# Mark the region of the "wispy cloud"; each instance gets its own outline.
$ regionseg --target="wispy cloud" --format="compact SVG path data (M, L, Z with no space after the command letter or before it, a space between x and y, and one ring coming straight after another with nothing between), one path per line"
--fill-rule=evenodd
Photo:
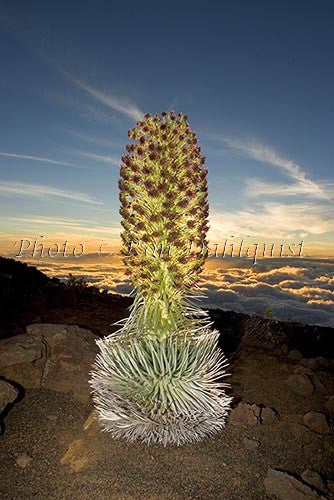
M66 190L57 189L49 186L23 183L12 181L0 181L0 192L7 195L17 195L19 196L39 198L59 198L68 199L99 205L104 202L99 201L87 194L79 192Z
M74 96L67 93L63 95L44 89L40 91L48 100L55 101L67 110L71 108L75 110L83 117L89 121L96 121L101 122L110 126L110 123L118 120L114 112L113 114L109 108L107 108L101 104L97 104L95 100L91 102L81 96ZM50 66L54 69L54 65Z
M44 157L32 156L28 155L24 155L13 153L0 152L0 156L20 159L40 162L53 164L57 165L74 167L79 168L87 168L87 167L66 162L59 161Z
M334 231L334 224L333 219L330 215L331 211L331 207L322 206L314 204L296 203L292 205L280 203L268 202L266 203L261 203L252 209L220 212L212 211L210 217L210 230L209 234L210 240L226 238L232 235L239 237L247 236L289 239L306 232L307 234L320 235L329 232Z
M111 93L106 93L75 77L68 72L47 53L45 52L45 48L31 38L30 34L24 33L21 29L19 37L20 41L24 43L34 54L40 58L51 67L60 73L75 85L87 93L96 101L102 104L106 107L127 116L136 121L142 119L144 113L134 104L129 99L117 96ZM0 31L2 30L9 29L9 31L17 31L17 24L16 19L0 12ZM91 114L100 117L101 113L88 105L84 105L83 108Z
M67 131L73 136L79 139L80 141L92 143L96 145L101 146L106 148L110 148L114 146L118 148L124 148L124 144L119 142L114 141L113 139L109 139L93 136L78 131L72 130Z
M10 221L14 223L19 223L23 222L32 224L37 225L43 225L45 224L53 226L70 227L79 225L84 224L92 225L93 224L97 224L97 222L93 220L87 219L78 219L48 216L41 216L32 215L28 216L7 216L2 219Z
M313 182L298 182L290 184L284 184L265 182L258 179L246 179L246 193L250 196L256 197L261 195L272 196L290 196L303 195L321 199L330 200L330 195L324 192L324 190L317 183L316 187Z
M73 83L86 92L97 101L101 103L109 108L114 110L127 116L136 121L142 119L144 113L135 105L129 101L123 98L118 97L110 93L107 94L84 82L80 80L75 78L63 70L62 73Z
M77 153L83 157L84 157L95 160L96 161L106 163L110 165L118 166L120 160L116 158L109 155L103 155L95 153L82 151L78 151Z
M280 184L260 181L256 179L248 179L247 184L247 193L252 196L267 195L285 195L285 196L302 194L331 201L333 194L328 192L327 186L321 184L310 179L301 167L295 162L280 155L271 147L253 141L249 141L218 135L209 134L210 138L223 143L232 149L245 156L258 161L278 168L296 182L292 184Z
M40 226L56 227L60 227L72 232L76 230L79 235L87 234L93 237L103 236L107 235L114 236L119 236L121 230L120 226L107 226L101 225L101 223L95 220L66 218L62 217L40 216L31 215L31 216L22 217L10 216L4 218L4 220L9 221L13 224L17 223L19 224L24 223L24 228Z
M287 173L292 178L299 181L306 181L306 175L298 164L281 156L274 151L271 147L262 144L225 137L224 136L223 140L228 146L243 153L247 156L258 161L278 167Z

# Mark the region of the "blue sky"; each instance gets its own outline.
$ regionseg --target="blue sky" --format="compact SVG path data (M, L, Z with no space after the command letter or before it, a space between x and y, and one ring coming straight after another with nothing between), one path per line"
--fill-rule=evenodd
M246 235L260 241L305 241L308 254L333 256L334 229L333 216L333 169L334 67L332 61L334 50L334 5L332 1L321 1L164 2L44 2L3 1L0 8L0 125L0 234L2 246L20 237L32 237L40 233L54 239L66 236L88 239L116 238L119 232L118 197L118 163L127 142L127 131L143 113L173 109L188 114L191 127L197 131L209 170L211 237L217 241L233 235L240 238Z

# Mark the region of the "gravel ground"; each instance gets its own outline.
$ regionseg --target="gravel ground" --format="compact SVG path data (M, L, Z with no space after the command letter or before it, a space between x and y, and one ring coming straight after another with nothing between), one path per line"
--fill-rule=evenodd
M332 480L334 468L333 458L334 454L333 434L322 435L309 431L297 437L290 433L289 422L298 422L302 415L311 410L322 411L325 397L316 393L310 397L302 397L294 394L283 384L294 366L263 353L253 352L243 352L235 359L231 380L235 404L240 401L273 407L279 412L279 418L269 425L257 425L253 427L242 427L229 422L222 432L197 444L180 447L167 447L130 444L112 439L108 434L100 432L97 422L90 418L92 406L82 404L65 394L44 390L29 390L20 402L16 404L6 418L5 432L0 439L0 496L1 500L62 499L169 500L194 499L217 500L253 500L266 499L263 482L270 467L291 472L299 475L306 469L314 469Z

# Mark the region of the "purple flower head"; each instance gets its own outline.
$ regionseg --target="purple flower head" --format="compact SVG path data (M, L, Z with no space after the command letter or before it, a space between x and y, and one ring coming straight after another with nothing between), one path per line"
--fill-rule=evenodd
M142 170L145 175L150 175L152 172L152 168L151 170L150 166L146 165L145 164Z

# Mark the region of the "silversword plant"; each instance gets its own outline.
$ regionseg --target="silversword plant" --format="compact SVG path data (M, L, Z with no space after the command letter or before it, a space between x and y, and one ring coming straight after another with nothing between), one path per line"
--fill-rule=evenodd
M227 385L222 380L226 373L227 361L217 345L219 332L211 329L208 315L196 305L199 275L207 257L208 202L207 171L204 167L205 160L197 143L196 135L190 128L185 115L172 112L153 115L147 114L127 135L136 142L126 146L127 154L122 157L119 185L123 231L121 235L124 244L122 250L127 273L133 286L134 301L130 309L130 316L121 322L118 332L98 341L100 351L94 365L90 382L97 411L103 430L110 431L114 437L123 437L131 441L138 440L148 443L183 444L194 441L218 431L225 425L231 399L225 392Z

